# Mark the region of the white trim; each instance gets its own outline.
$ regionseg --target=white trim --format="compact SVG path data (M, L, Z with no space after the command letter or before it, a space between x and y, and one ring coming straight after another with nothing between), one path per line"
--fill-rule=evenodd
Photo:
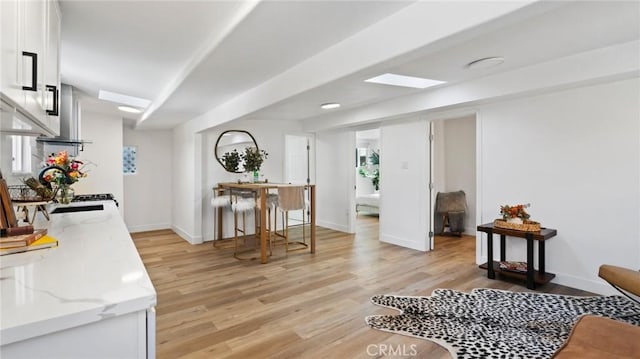
M419 242L397 237L390 235L380 234L380 241L383 242L395 245L416 250L423 252L427 252L428 250L427 246L427 241Z
M172 228L171 223L159 223L157 224L150 224L134 226L127 226L127 228L130 233L134 233L150 231L161 230L166 229L170 229Z
M171 228L177 235L191 244L198 244L202 243L202 236L195 236L191 235L181 228L174 225L172 225Z
M321 227L326 228L337 231L348 233L355 233L353 232L349 232L349 227L345 225L338 224L330 222L322 221L317 221L316 224L317 227Z
M483 137L482 128L482 121L478 112L475 112L476 132L476 225L484 224L482 215L483 211L483 185L482 181L483 177L482 148L483 148L482 141ZM482 242L483 244L482 232L476 232L476 263L480 264L485 262L481 262L482 252Z

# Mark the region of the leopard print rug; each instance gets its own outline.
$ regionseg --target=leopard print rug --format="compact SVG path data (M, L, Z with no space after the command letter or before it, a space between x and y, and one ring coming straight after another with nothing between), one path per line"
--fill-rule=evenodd
M590 314L608 317L640 326L640 305L622 296L606 296L580 297L528 292L513 292L490 289L475 289L468 293L447 289L436 289L430 297L422 297L379 295L372 297L372 302L377 305L400 310L400 315L378 315L366 317L365 322L374 329L430 340L446 348L454 358L549 358L567 339L574 324L581 315Z

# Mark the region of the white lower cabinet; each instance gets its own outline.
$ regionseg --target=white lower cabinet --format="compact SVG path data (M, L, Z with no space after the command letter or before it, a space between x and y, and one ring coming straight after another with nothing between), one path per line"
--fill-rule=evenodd
M103 319L93 323L87 324L9 344L0 347L0 358L7 359L17 358L21 359L62 358L68 359L75 358L90 358L94 359L103 358L155 358L155 307L146 310Z

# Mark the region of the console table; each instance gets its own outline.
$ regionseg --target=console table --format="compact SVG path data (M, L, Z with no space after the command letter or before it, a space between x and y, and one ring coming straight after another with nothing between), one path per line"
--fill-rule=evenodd
M535 284L545 284L552 280L556 274L545 272L545 240L549 239L557 235L556 229L543 228L539 231L533 232L520 231L495 227L493 223L488 223L477 226L477 231L487 233L487 250L488 262L481 265L479 267L487 270L487 277L491 279L495 279L495 273L499 273L508 276L517 278L526 279L526 285L528 289L535 289ZM499 262L493 262L493 234L500 234L500 261L506 261L506 236L526 239L527 244L527 273L522 273L500 269ZM534 241L538 242L538 270L534 270Z

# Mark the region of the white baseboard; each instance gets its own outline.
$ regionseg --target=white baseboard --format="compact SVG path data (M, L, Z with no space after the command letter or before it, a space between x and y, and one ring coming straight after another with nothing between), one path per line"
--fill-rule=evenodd
M348 225L337 224L335 223L323 221L316 221L316 226L322 227L338 231L343 232L349 233L349 229Z
M556 274L556 277L551 281L554 283L559 284L570 287L603 295L619 295L620 293L607 283L603 280L599 279L588 279L560 273L556 273L552 271L549 271Z
M171 229L172 227L170 223L162 223L160 224L141 225L139 226L129 226L127 227L129 232L132 233L151 231L158 230L167 229Z
M182 238L191 244L199 244L203 243L203 239L202 236L194 236L185 231L179 227L172 225L171 229Z
M382 233L380 235L380 241L391 244L397 245L403 247L421 251L426 253L427 249L426 247L427 243L417 243L417 242Z

